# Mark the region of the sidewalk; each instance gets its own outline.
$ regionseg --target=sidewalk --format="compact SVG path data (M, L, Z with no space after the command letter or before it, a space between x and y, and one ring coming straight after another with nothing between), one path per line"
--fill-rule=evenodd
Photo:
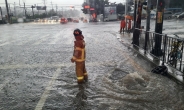
M152 66L149 67L150 71L154 68L158 66L161 66L162 65L162 61L156 60L155 59L155 58L148 53L146 54L144 54L144 50L140 48L136 48L130 43L132 43L133 33L128 33L124 32L126 33L117 34L117 40L118 38L120 42L121 40L122 44L123 44L129 48L130 48L140 55L141 57L142 55L143 59L147 60L148 63L152 65ZM181 72L178 71L170 66L166 64L165 65L168 69L169 77L170 75L173 79L174 77L174 80L181 82L179 83L184 83L184 80ZM147 69L149 68L144 68ZM144 63L143 65L145 65Z

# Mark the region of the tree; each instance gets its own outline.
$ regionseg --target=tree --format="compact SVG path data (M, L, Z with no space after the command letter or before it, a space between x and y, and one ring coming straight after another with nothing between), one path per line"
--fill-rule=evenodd
M117 6L117 14L124 14L125 10L125 5L124 5L121 3L120 2Z
M169 7L176 8L183 8L184 10L184 0L170 0L170 2Z
M107 5L109 5L109 0L104 0L104 4Z

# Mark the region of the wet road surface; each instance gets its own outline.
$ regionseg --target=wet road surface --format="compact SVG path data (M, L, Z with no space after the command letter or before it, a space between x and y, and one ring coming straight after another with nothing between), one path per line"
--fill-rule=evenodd
M76 24L70 23L63 25L57 23L53 24L35 23L5 25L1 25L0 36L0 110L103 110L165 110L180 110L184 109L184 90L181 85L166 77L151 73L150 72L153 66L136 53L126 46L129 44L123 39L124 35L118 34L119 26L119 22L109 22L105 23L78 23ZM89 77L89 81L84 84L78 85L76 81L75 68L75 64L70 62L73 52L73 44L74 38L72 34L75 28L80 28L83 32L86 43L86 52L87 56L86 61L86 67ZM119 35L123 40L116 39Z

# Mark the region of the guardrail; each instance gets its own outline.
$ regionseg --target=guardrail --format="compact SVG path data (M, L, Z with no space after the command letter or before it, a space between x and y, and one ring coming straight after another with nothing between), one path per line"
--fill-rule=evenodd
M154 32L142 30L143 29L134 28L140 32L139 39L139 46L134 44L134 46L136 46L144 51L144 54L148 54L157 59L159 59L160 62L161 60L161 65L167 65L175 69L180 72L181 72L180 76L182 76L184 81L184 58L183 54L184 50L184 39L177 37L171 37L166 35L168 34L159 34ZM158 43L160 48L161 47L161 54L159 57L153 54L153 53L157 53L157 49L155 49L155 45L157 45ZM147 35L149 37L146 37L146 33ZM160 38L155 38L158 37ZM158 40L160 41L155 41Z

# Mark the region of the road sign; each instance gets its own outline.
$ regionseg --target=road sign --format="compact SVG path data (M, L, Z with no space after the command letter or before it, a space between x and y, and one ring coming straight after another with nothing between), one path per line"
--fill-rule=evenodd
M46 6L37 6L37 8L36 6L37 10L46 10Z
M85 9L89 9L91 7L89 5L85 5L84 7Z

